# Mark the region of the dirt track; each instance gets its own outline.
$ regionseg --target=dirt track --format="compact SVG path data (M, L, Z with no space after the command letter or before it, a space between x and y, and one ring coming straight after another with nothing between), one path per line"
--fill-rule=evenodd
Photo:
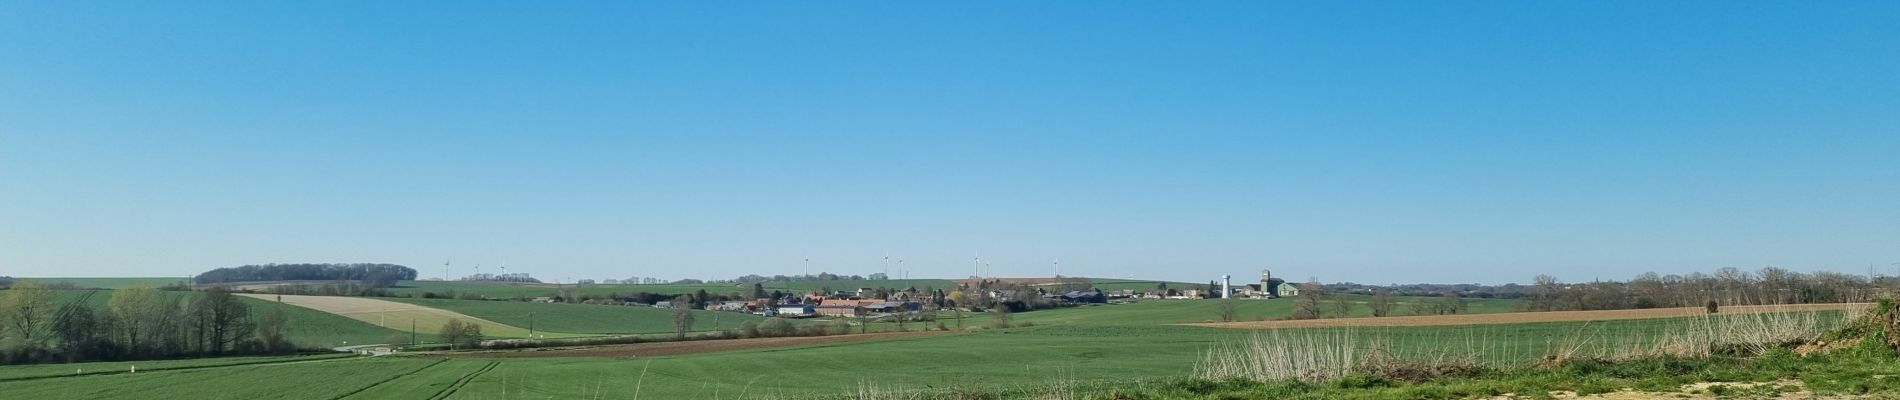
M453 358L519 358L542 357L637 357L671 355L761 348L829 344L881 339L912 337L939 334L943 332L920 331L916 332L898 332L810 337L797 337L686 341L682 342L662 342L575 348L541 349L530 349L448 354Z
M1371 326L1382 327L1405 326L1430 326L1564 322L1663 318L1707 315L1701 307L1627 310L1532 312L1482 314L1349 318L1306 320L1258 321L1218 323L1194 323L1185 325L1209 327L1248 329L1303 328L1312 327L1350 327ZM1729 306L1720 308L1720 314L1742 314L1834 310L1840 310L1856 307L1867 307L1871 303L1852 303L1848 304L1815 304L1772 306Z

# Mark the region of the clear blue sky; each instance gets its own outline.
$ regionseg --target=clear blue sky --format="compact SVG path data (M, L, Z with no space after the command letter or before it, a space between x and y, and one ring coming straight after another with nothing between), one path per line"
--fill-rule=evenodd
M122 2L0 3L0 276L183 276L214 267L273 262L394 262L437 276L450 258L460 274L502 265L549 280L638 276L724 278L750 273L873 273L887 252L918 277L964 277L978 253L1002 276L1068 274L1200 281L1272 267L1282 276L1356 282L1524 282L1543 272L1572 280L1769 266L1859 273L1900 268L1900 20L1900 3L1890 2L855 2L829 3L585 2Z

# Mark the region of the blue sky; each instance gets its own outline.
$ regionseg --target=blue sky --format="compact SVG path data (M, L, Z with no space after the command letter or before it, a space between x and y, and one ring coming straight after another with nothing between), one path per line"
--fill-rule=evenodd
M683 3L623 2L6 2L0 11L0 276L183 276L214 267L269 262L395 262L437 277L450 259L458 274L505 265L547 280L638 276L724 278L750 273L879 273L886 253L917 277L964 277L979 253L999 276L1068 274L1200 281L1272 267L1281 276L1364 282L1524 282L1543 272L1570 280L1623 279L1644 271L1684 273L1727 267L1895 273L1900 261L1900 28L1900 5L1890 2L1607 2L1241 2Z

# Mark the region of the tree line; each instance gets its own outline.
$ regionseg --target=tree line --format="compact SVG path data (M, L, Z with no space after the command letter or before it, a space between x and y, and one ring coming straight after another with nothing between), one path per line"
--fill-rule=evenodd
M7 345L0 353L6 363L61 361L128 360L210 355L287 353L297 351L288 339L288 317L279 310L270 310L255 317L250 307L229 291L217 287L193 296L170 295L153 288L133 288L114 290L103 309L94 309L86 300L102 291L87 291L80 299L61 305L56 291L33 282L20 282L0 294L0 334Z
M279 264L247 265L214 269L197 275L193 280L199 284L270 281L305 280L337 280L358 281L370 287L391 287L398 281L416 279L418 271L403 265L372 263L332 264L300 263L298 264Z
M1801 273L1770 266L1753 272L1730 267L1717 270L1714 274L1692 273L1687 275L1644 273L1628 281L1596 281L1584 283L1566 283L1550 275L1537 275L1527 295L1530 309L1536 311L1563 310L1601 310L1679 307L1700 307L1710 302L1722 305L1768 305L1864 302L1873 301L1894 278L1888 277L1873 278L1827 271Z

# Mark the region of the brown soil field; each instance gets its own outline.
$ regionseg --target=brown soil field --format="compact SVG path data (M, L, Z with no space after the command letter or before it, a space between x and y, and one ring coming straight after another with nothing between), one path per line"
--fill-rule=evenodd
M1184 324L1192 326L1246 329L1306 328L1313 327L1366 327L1433 326L1530 323L1547 322L1571 322L1682 317L1708 315L1703 308L1697 307L1624 310L1532 312L1480 314L1347 318L1304 320L1256 321ZM1840 310L1858 307L1868 307L1872 303L1847 303L1843 304L1812 304L1769 306L1728 306L1719 308L1720 314L1740 314Z
M662 342L570 348L546 348L445 354L452 358L520 358L543 357L638 357L672 355L763 348L844 343L869 340L912 337L940 334L945 332L920 331L916 332L897 332L808 337L757 338L747 339L700 340L677 342Z

